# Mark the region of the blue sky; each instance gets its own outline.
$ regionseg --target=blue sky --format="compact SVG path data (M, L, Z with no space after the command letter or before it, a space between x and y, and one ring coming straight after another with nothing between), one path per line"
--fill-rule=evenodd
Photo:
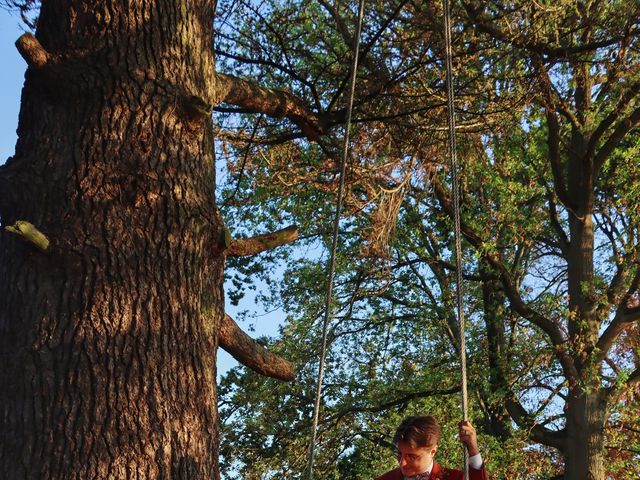
M0 89L1 106L0 113L0 164L4 163L9 156L14 155L20 98L26 64L13 44L24 31L20 26L19 17L4 10L0 9L0 56L1 60Z

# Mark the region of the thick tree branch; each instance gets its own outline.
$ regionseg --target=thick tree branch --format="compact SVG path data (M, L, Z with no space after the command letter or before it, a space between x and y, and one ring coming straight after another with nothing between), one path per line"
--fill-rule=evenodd
M626 109L629 104L640 92L640 82L633 83L620 98L616 106L600 123L594 131L589 140L587 150L587 155L594 155L598 143L604 134L614 123L620 116L622 112ZM596 175L598 171L598 165L596 165Z
M238 239L232 240L231 244L226 251L226 256L251 256L256 255L264 251L272 249L298 240L298 230L296 224L271 233L261 235L247 239Z
M599 339L596 345L596 351L599 353L594 363L598 363L604 359L616 338L632 323L640 320L640 306L632 309L625 309L616 315L610 324L605 330Z
M318 117L318 116L306 108L300 99L288 92L261 87L248 81L222 73L216 73L216 79L222 102L239 106L250 112L261 113L277 118L286 117L298 126L310 140L316 140L327 130Z
M29 66L35 69L39 69L45 67L52 57L43 47L33 34L29 33L24 33L15 43L17 49Z
M596 174L599 172L602 166L612 152L629 131L640 123L640 107L638 107L629 115L618 123L611 134L594 157L593 167Z
M293 70L282 65L281 63L266 59L260 58L253 58L231 53L227 50L215 49L214 51L217 57L222 56L234 60L239 63L244 64L250 64L270 67L278 70L286 74L294 80L299 82L314 92L315 92L315 85L299 75Z
M596 344L596 349L598 356L596 359L596 363L603 361L607 354L613 343L623 330L627 328L632 322L640 321L640 307L627 308L627 303L631 297L637 290L640 283L640 270L638 270L627 291L618 305L616 314L611 322L601 335Z
M566 451L566 434L562 431L553 431L535 423L531 417L521 404L516 399L508 399L506 402L506 408L514 422L520 427L530 431L530 438L542 444L556 448L562 452Z
M560 143L559 130L559 124L555 113L547 109L546 115L548 130L548 136L547 140L548 148L549 160L554 179L555 191L558 197L563 204L569 206L569 198L567 192L565 180L562 172L559 147Z
M243 331L229 315L225 314L219 326L219 342L220 346L242 364L262 375L281 380L290 381L294 379L294 369L291 363L280 357L270 352L265 348L256 342Z

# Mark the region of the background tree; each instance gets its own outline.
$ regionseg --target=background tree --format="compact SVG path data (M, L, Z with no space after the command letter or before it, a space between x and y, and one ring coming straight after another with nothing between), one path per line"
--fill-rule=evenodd
M539 446L527 453L545 458L539 466L573 479L636 476L637 426L627 410L639 379L636 342L638 318L638 218L632 206L638 201L638 6L633 2L563 2L551 4L466 2L456 12L456 78L460 118L460 147L467 164L463 173L463 213L472 377L479 410L476 417L493 436L517 440L523 434ZM355 414L407 406L430 385L455 386L455 329L451 314L450 202L444 162L441 38L438 5L401 2L392 5L373 3L366 22L354 150L349 172L348 213L341 228L342 260L338 280L337 316L332 326L331 368L325 391L325 417L328 426L340 411L352 410L350 432L358 432L358 441L378 444L390 434L390 425L371 436L368 421ZM272 3L259 7L234 3L238 16L250 18L251 38L239 30L224 36L227 59L224 68L250 68L255 76L267 81L289 79L291 91L317 99L321 119L339 118L343 81L331 82L330 73L346 79L346 67L338 58L350 43L350 15L346 5ZM260 207L256 225L273 216L299 219L310 248L326 240L326 203L335 184L335 169L327 169L317 159L317 147L300 142L283 146L280 142L291 137L281 126L261 119L257 123L237 124L239 134L225 137L232 180L226 211L248 226L252 204ZM285 304L290 312L279 346L308 351L307 361L314 362L323 262L303 261L293 253L277 303ZM332 424L320 439L327 456L326 479L341 474L330 469L334 458L357 462L362 449L331 447L331 435L340 429ZM308 419L311 399L298 404L291 415ZM318 145L331 159L335 149L330 135ZM277 436L288 446L305 443L289 432ZM240 395L245 380L239 379L224 395ZM258 415L266 400L261 395L252 413ZM260 465L251 471L264 474L274 465ZM324 25L323 29L304 29L302 25ZM527 474L524 465L515 476Z

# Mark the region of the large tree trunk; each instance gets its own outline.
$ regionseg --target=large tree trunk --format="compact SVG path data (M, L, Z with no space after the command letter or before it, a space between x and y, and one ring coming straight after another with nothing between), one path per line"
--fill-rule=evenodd
M567 449L564 453L565 461L565 480L601 480L605 478L604 457L604 427L608 413L607 405L598 392L585 392L579 388L571 391L567 403L568 407L566 413Z
M508 424L509 420L508 411L500 395L505 395L509 390L506 368L507 357L505 336L506 312L504 307L505 297L501 282L497 279L496 272L486 262L482 261L479 268L483 279L482 283L483 315L486 330L488 363L489 369L487 373L489 389L481 392L482 404L485 411L485 430L500 439L505 440L511 436Z
M0 212L5 226L24 219L39 228L52 242L46 253L7 231L0 232L0 358L0 479L11 479L178 478L191 480L217 478L217 419L215 381L216 324L223 314L222 255L216 248L222 227L214 202L213 134L210 117L188 106L192 95L214 104L214 61L211 47L214 1L186 0L115 2L109 1L59 0L43 2L36 39L25 38L21 49L29 64L23 94L16 153L0 174Z
M593 363L594 352L602 319L598 317L597 300L594 278L594 227L593 220L595 196L594 189L595 178L592 158L587 154L588 142L582 131L573 127L567 165L567 190L572 209L568 214L570 238L567 261L567 281L570 317L568 323L569 340L578 374L575 378L569 378L569 394L566 400L566 424L565 479L570 480L604 480L604 426L608 416L606 396L602 393L601 365ZM578 87L575 96L580 118L589 108L589 76L582 64L576 74Z

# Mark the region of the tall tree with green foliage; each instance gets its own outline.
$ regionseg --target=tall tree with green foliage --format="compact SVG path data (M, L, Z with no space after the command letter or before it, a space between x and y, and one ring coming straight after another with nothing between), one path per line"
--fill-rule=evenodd
M525 435L542 449L528 451L530 456L546 452L546 463L569 479L635 476L637 459L637 415L632 414L640 377L638 346L639 223L637 214L640 95L638 4L626 1L566 2L463 2L456 11L454 39L460 150L466 164L462 173L464 235L472 385L485 431L499 439ZM455 388L455 324L452 320L450 191L444 161L441 13L437 4L372 2L368 8L357 102L354 153L348 176L347 213L341 230L342 260L338 278L337 314L332 329L331 373L325 390L327 426L345 410L360 441L382 442L390 427L372 436L362 412L384 411L406 405L435 383ZM290 90L315 101L325 126L340 116L342 90L347 67L339 60L352 40L347 4L274 2L263 8L247 3L252 14L246 28L224 37L228 68L248 69L264 81L290 82ZM261 207L257 225L274 215L298 220L310 239L326 240L328 206L337 180L332 165L338 140L320 139L319 146L330 162L318 161L318 148L301 142L283 145L288 130L262 119L238 126L239 134L227 138L234 183L228 195L229 210L248 227L250 204ZM312 363L314 326L320 311L322 264L293 257L280 296L291 312L280 341L289 348L309 350L305 361ZM361 450L328 448L327 466L336 458L354 458ZM305 417L304 402L291 414ZM260 197L250 198L256 186Z

